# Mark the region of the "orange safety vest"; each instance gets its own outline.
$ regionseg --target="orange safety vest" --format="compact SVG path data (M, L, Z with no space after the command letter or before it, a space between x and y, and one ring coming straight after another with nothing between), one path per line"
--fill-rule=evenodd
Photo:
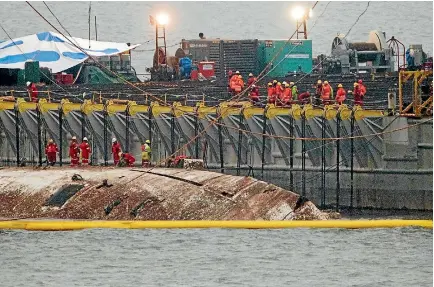
M282 96L281 98L282 102L286 103L290 101L292 98L292 92L291 88L288 87L283 90Z
M235 88L237 84L239 77L238 79L238 75L233 75L230 80L230 88L233 90L235 90Z

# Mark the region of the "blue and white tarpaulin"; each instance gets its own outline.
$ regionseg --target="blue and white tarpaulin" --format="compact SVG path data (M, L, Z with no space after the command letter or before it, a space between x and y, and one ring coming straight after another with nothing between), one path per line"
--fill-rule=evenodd
M15 69L24 69L26 61L39 61L40 67L46 67L52 70L53 73L61 72L85 61L89 57L79 49L72 44L71 42L83 49L89 55L93 57L109 56L125 52L139 46L139 44L129 46L125 43L104 42L91 40L89 49L89 40L80 38L70 37L66 38L59 34L54 32L43 32L32 35L18 38L11 40L0 42L0 68Z

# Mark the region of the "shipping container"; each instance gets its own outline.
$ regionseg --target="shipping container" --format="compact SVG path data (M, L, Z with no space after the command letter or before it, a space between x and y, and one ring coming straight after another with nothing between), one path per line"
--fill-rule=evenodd
M299 67L303 73L310 73L312 66L312 40L291 40L288 44L286 40L240 40L204 39L186 40L182 39L182 48L187 55L191 55L193 62L210 61L215 62L215 75L222 79L227 77L229 70L238 71L245 77L250 73L257 74L262 71L278 52L280 52L274 61L269 77L283 77L290 72L299 71ZM279 64L275 67L278 62Z
M259 68L261 71L265 68L267 64L273 61L272 65L270 67L269 77L283 77L291 72L299 72L300 68L303 73L310 73L312 69L312 40L296 39L288 41L286 40L259 40L258 55L260 65Z

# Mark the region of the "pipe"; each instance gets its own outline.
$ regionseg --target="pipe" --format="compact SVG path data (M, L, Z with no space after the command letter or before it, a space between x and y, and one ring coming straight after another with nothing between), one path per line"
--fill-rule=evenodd
M85 116L86 116L84 112L82 110L81 114L82 118L81 119L81 138L83 139L86 135L85 136L86 132L86 127Z
M151 146L151 150L150 163L152 163L152 153L153 155L152 148L153 141L152 137L153 135L152 130L153 126L152 119L152 107L151 105L148 109L148 129L149 127L148 135Z
M125 113L126 119L125 117L126 134L126 152L129 152L130 150L130 117L128 108L126 108Z
M264 110L263 118L263 122L262 139L262 143L261 162L261 178L264 179L264 173L265 159L266 135L266 128L267 122L266 124L267 119L266 112L266 107Z
M350 176L350 185L351 183L350 190L350 209L353 209L353 203L354 183L354 137L353 139L354 133L354 125L355 123L354 118L354 114L351 118L351 137L350 141L351 145L351 157Z
M62 158L63 152L63 110L60 106L58 115L59 119L59 165L61 166L63 165L62 160L63 162L63 156ZM48 166L48 161L47 164Z
M195 158L198 159L199 159L199 145L198 128L199 125L198 120L198 114L196 109L195 116L194 128L195 144Z
M340 121L341 123L340 115L338 115L337 118L337 124L336 137L338 138L336 141L336 211L339 211L340 191L340 139L339 141L340 135Z
M223 146L223 141L222 126L220 123L218 126L219 138L219 142L220 160L220 167L221 173L224 173L224 163ZM219 115L218 122L221 123L221 118Z
M290 190L293 191L294 189L294 178L293 174L294 160L294 119L291 115L290 120L290 144L290 156L289 160L290 168Z
M16 141L16 158L17 166L21 165L20 164L20 138L19 117L19 113L18 108L19 107L15 106L15 123Z
M108 143L107 118L107 114L106 107L103 111L103 126L104 132L103 130L103 135L104 151L103 149L104 155L104 165L107 166L108 164Z
M171 138L171 155L174 155L176 151L175 148L175 118L173 112L171 115L170 122L170 126L171 130L170 134Z
M321 152L322 156L321 163L321 207L324 208L325 206L325 185L326 187L325 181L326 163L325 156L326 158L325 151L325 117L322 117L322 141Z
M237 155L237 176L241 175L240 174L241 158L242 155L241 154L242 144L241 146L242 140L242 126L243 118L244 118L242 114L243 110L241 108L239 119L239 127L238 136Z
M306 182L305 167L306 169L305 161L306 153L305 140L302 140L302 196L305 196L306 192ZM302 138L306 138L305 133L306 118L303 112L302 119Z
M41 116L40 111L37 107L36 114L37 112L37 132L38 150L38 154L39 166L42 166L42 150L41 145L42 147L41 128Z

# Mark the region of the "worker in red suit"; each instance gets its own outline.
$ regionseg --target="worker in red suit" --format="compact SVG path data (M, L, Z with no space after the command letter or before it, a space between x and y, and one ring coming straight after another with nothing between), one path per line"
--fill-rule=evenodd
M119 152L119 158L121 158L121 161L119 163L120 166L124 166L133 167L134 165L135 159L131 154L127 152L125 153Z
M309 104L310 102L310 94L307 90L307 92L302 93L298 95L298 100L299 104L303 105L305 104Z
M258 87L254 84L253 84L250 89L249 98L251 103L255 104L259 102L259 91Z
M346 93L345 89L344 89L342 84L339 84L338 87L336 95L336 103L341 106L346 99Z
M116 138L113 138L112 141L112 151L114 163L115 167L116 166L119 164L120 158L119 154L121 151L121 147L119 143L118 143Z
M45 149L45 153L47 157L47 165L50 164L48 165L54 166L54 165L56 161L56 155L58 151L58 147L57 146L52 139L49 139L48 143Z
M275 96L275 88L274 88L272 83L270 81L267 86L267 96L268 104L275 104L276 99Z
M85 138L84 136L83 141L79 146L79 147L81 151L81 163L84 165L88 165L89 161L89 157L91 153L91 148L88 142L88 140L86 136Z
M76 140L76 138L77 137L73 136L70 143L69 148L69 155L71 159L71 163L70 164L71 166L75 166L79 164L79 157L80 151L79 146Z
M281 96L281 102L283 106L290 106L292 103L292 90L289 84L285 82L285 86Z
M361 91L361 90L358 83L354 83L353 95L354 99L354 105L364 106L363 105L363 97Z
M364 85L362 80L360 79L359 78L358 83L359 87L361 96L362 96L363 99L366 93L366 87Z
M249 75L249 77L247 83L248 86L250 86L256 83L257 79L251 72Z
M37 103L38 101L38 92L35 84L31 82L28 81L26 84L28 93L30 98L32 102Z
M330 104L331 95L332 91L330 85L329 86L328 81L324 81L324 83L322 87L321 97L322 103L323 105L327 105Z

